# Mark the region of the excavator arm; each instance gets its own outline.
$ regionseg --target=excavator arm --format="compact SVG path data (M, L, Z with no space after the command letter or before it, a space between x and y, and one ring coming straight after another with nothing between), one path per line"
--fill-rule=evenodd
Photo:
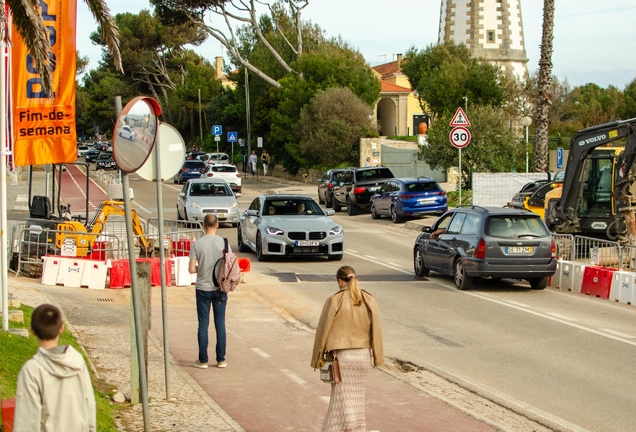
M104 201L99 207L94 217L86 227L87 231L93 234L101 234L105 227L109 217L112 215L126 215L123 207L124 203L119 201ZM153 251L153 244L146 236L140 219L134 208L132 211L132 219L133 233L138 236L142 252L148 254ZM95 239L97 236L93 236Z

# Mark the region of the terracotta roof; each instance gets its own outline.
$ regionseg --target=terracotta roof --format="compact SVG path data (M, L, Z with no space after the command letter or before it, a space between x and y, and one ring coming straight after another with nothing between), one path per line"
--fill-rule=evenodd
M372 67L372 69L384 77L385 76L397 73L401 73L401 67L398 67L398 60ZM407 59L402 59L401 64L406 63Z
M381 93L410 93L413 91L409 88L403 87L389 82L384 80L380 80L381 86Z

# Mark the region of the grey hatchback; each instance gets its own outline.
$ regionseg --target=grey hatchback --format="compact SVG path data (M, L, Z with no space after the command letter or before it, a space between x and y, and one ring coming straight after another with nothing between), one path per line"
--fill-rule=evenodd
M537 214L523 210L504 208L472 206L454 208L441 216L432 227L425 226L415 242L413 253L415 274L422 277L427 276L431 270L454 277L455 286L461 290L469 289L475 277L492 278L508 278L528 280L532 289L543 289L547 286L548 280L556 271L556 246L545 224Z

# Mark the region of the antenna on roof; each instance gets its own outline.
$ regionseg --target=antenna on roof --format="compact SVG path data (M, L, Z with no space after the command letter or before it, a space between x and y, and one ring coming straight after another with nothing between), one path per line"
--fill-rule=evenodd
M378 55L378 57L384 57L384 63L386 63L386 54L381 54L383 55Z

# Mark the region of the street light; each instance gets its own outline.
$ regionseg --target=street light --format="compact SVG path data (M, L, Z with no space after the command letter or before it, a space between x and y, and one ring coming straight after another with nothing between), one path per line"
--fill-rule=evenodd
M525 138L526 160L526 173L530 172L529 171L529 166L528 145L528 129L532 122L531 118L527 116L526 116L522 118L521 119L521 123L525 128Z

